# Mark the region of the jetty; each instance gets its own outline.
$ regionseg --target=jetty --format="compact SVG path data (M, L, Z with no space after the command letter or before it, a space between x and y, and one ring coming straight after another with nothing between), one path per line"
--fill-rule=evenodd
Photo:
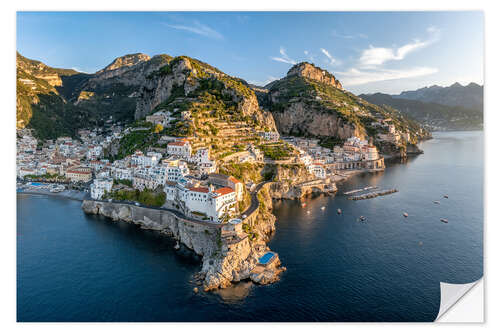
M374 198L379 196L388 195L399 191L396 189L388 189L390 190L379 191L377 192L373 192L361 195L348 197L349 200L361 200Z
M344 192L345 195L349 195L373 189L377 189L379 187L375 186L370 186L362 188L359 189L355 189L350 191Z

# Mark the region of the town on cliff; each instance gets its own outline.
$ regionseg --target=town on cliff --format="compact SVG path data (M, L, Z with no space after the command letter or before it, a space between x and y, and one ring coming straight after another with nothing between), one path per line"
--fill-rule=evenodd
M85 76L79 86L82 90L72 94L79 97L69 104L77 114L81 105L100 107L115 95L98 95L101 90L89 91L98 84L113 85L116 80L131 87L122 101L133 98L135 109L134 120L125 121L116 114L106 114L106 109L99 109L96 125L60 129L72 135L54 136L57 131L44 131L54 125L49 121L25 126L32 116L36 121L38 103L17 112L28 112L27 120L19 119L17 134L17 175L19 192L65 194L71 191L81 193L82 208L86 213L103 215L112 219L129 222L170 235L178 241L177 247L183 245L203 257L202 271L197 275L198 282L206 290L228 287L231 283L247 279L263 284L275 282L283 270L278 255L266 246L275 227L275 218L272 213L272 199L300 199L311 193L334 193L338 182L357 172L376 172L385 170L385 158L420 152L415 144L430 136L426 130L392 110L373 105L347 92L333 75L309 63L296 64L284 78L262 88L253 88L240 79L232 77L203 62L186 57L129 55L89 77ZM52 69L45 67L43 73L37 75L40 65L18 55L18 67L30 74L28 78L18 77L19 84L29 87L29 94L20 98L34 98L43 92L33 79L46 80ZM58 77L59 69L54 75L52 97L67 76ZM133 86L142 79L141 87Z

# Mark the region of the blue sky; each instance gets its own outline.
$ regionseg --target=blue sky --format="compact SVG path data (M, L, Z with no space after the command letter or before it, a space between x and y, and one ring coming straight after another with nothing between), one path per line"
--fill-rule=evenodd
M116 57L130 53L142 52L151 56L164 53L174 56L187 55L204 61L231 75L243 78L249 82L262 85L283 76L295 62L309 61L333 73L347 89L357 94L378 92L397 93L435 84L448 85L458 81L464 85L472 81L483 85L483 12L282 12L111 12L54 12L17 12L17 50L26 57L42 61L52 67L71 68L92 73L106 66Z

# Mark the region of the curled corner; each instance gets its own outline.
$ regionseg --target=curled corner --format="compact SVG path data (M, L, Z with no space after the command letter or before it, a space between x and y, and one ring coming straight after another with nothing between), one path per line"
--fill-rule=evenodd
M473 282L465 284L452 284L448 283L440 282L440 290L441 296L439 313L435 319L436 322L444 314L455 304L473 287L481 280L478 280Z

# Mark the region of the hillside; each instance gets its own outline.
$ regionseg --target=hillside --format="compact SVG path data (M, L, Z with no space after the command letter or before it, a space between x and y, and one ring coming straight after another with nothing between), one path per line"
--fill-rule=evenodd
M437 103L449 106L459 106L465 108L483 111L483 87L475 83L471 83L466 86L463 86L458 82L448 87L443 87L435 85L429 87L425 87L414 91L405 91L398 95L393 95L394 98L400 98L425 102Z
M244 143L259 143L260 139L256 131L261 130L275 130L275 125L271 113L260 108L255 94L243 80L230 76L211 66L198 60L184 56L180 56L173 59L148 75L140 90L135 111L135 118L138 122L151 114L158 111L169 112L173 119L167 128L163 129L159 135L167 135L188 137L194 148L210 145L213 155L217 158L222 158L245 149ZM121 144L131 141L128 145L130 152L141 144L142 138L131 139L136 133L123 137ZM155 142L148 143L154 146Z
M375 93L377 94L361 95L358 96L374 104L381 106L389 106L398 110L402 113L423 125L433 130L471 130L482 129L483 125L483 114L481 110L469 109L458 106L451 106L428 102L399 98L395 98L387 94Z
M147 75L156 70L173 58L167 55L160 55L150 58L146 55L138 54L127 55L116 59L108 66L94 74L79 73L73 70L53 68L38 61L28 59L17 53L17 128L33 127L36 137L43 139L49 139L64 135L74 136L78 129L105 125L110 118L119 122L133 122L137 98L141 86L144 82Z
M430 135L417 124L393 108L381 107L368 102L343 89L341 83L330 73L309 63L300 63L292 67L284 78L272 82L266 86L267 92L258 92L260 101L265 108L269 109L272 113L279 131L284 135L310 136L320 138L324 141L338 142L354 135L363 138L371 138L376 139L378 134L384 133L384 129L377 125L381 120L390 118L397 131L404 133L409 133L409 143L414 144L418 141ZM395 151L398 147L392 147Z

